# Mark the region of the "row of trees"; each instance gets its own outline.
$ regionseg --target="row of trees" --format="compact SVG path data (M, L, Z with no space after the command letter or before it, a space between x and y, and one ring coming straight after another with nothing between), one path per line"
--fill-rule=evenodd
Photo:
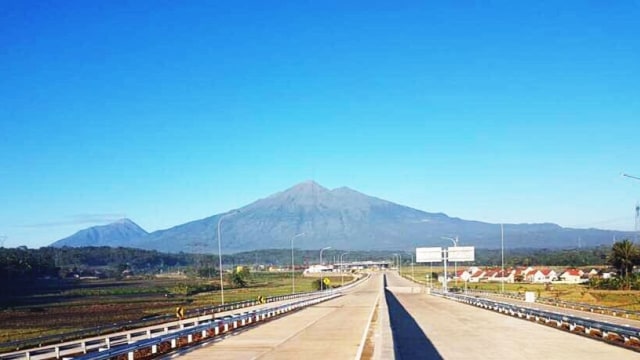
M100 269L101 273L112 276L120 274L125 269L132 270L136 273L156 273L175 269L190 270L195 276L210 277L217 275L217 256L213 254L162 253L155 251L127 248L117 248L105 247L57 248L47 247L38 249L18 248L0 248L0 281L31 279L41 277L62 277L71 272L79 272ZM612 247L603 246L594 248L561 250L537 249L509 249L505 259L508 266L548 265L567 266L612 265L619 273L621 278L630 284L633 277L633 267L640 264L640 251L634 243L628 240L615 243ZM232 255L223 255L224 264L261 264L289 266L291 253L289 249L271 249L239 253ZM477 249L474 265L489 266L500 264L501 254L500 250ZM390 252L380 251L351 251L348 259L387 260L391 257ZM296 263L300 265L316 261L318 251L300 250L296 252ZM402 256L403 263L408 264L411 258L408 252ZM331 253L327 252L326 259L331 259Z

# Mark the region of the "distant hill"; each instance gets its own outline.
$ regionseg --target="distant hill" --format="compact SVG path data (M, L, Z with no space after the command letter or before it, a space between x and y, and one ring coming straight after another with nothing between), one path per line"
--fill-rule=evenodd
M132 247L132 243L136 240L148 236L147 232L131 220L125 218L111 224L91 227L80 231L66 238L56 241L50 245L54 247L62 247L67 246L71 247L92 246Z
M500 225L459 219L440 213L429 213L366 195L346 187L330 190L312 181L307 181L231 212L216 215L130 239L128 246L172 252L194 252L217 253L217 226L221 216L225 216L221 222L222 253L274 248L289 248L291 239L295 234L305 233L295 239L295 247L302 249L317 249L329 246L335 249L372 250L406 250L424 246L453 246L449 240L443 240L442 236L460 236L459 246L468 245L491 249L500 248ZM607 230L563 228L556 224L545 223L541 224L504 224L506 248L574 248L610 244L614 238L631 237L633 233ZM100 245L122 246L122 238L115 238L112 245L106 241ZM77 242L74 246L88 245Z

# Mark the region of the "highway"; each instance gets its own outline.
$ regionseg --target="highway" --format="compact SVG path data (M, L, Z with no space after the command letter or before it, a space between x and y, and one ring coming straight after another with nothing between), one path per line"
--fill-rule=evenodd
M351 359L537 359L588 360L609 357L617 359L640 359L639 353L528 321L424 293L423 288L392 272L377 273L349 289L344 289L341 296L236 331L216 336L194 346L181 348L163 358L196 359L222 358L227 359ZM121 337L123 342L136 341L138 336L145 338L144 332L153 328L138 329L135 336ZM31 359L51 358L43 353ZM275 305L271 302L251 309ZM78 352L77 348L63 351L71 353ZM176 326L180 322L173 322L164 326ZM1 358L14 358L4 353Z
M178 357L185 360L218 358L227 360L238 359L354 359L361 352L372 354L373 348L365 348L363 339L368 338L370 318L376 307L377 302L382 296L382 274L375 274L371 278L339 298L316 305L236 334L230 335L207 345L198 347L192 350L185 350L168 358Z
M208 359L214 357L228 359L342 359L506 359L601 359L607 357L618 359L640 359L638 353L527 321L507 316L423 293L420 287L392 272L386 272L387 291L384 291L384 274L376 274L369 280L340 298L319 304L240 333L217 339L210 344L181 352L169 357L184 359ZM369 322L374 307L378 309L368 330Z
M640 354L595 340L568 333L538 324L433 296L406 291L414 284L392 272L387 272L387 284L390 290L387 295L394 340L397 351L396 359L412 359L416 358L433 359L443 358L448 359L550 359L575 360L612 358L619 359L639 359ZM420 347L415 345L422 340Z

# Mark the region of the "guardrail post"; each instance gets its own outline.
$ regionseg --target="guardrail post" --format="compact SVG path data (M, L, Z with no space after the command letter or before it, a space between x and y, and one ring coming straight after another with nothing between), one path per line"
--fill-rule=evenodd
M81 346L84 354L88 353L87 352L86 341L82 341Z
M107 349L110 349L110 339L108 335L105 339L105 345Z
M131 342L131 333L129 332L126 337L127 339L127 343L130 344Z
M152 354L156 354L157 352L157 345L152 345L151 350Z
M190 343L193 341L193 334L188 334L187 338L187 342Z
M128 359L129 360L134 360L134 352L132 351L130 353L129 351L127 355Z
M55 348L55 355L56 359L60 359L60 349L57 345ZM28 359L28 356L27 357Z
M171 342L171 348L176 348L177 346L177 339L172 339Z
M25 351L25 356L26 360L30 360L30 353L28 350L26 353Z
M151 337L151 329L149 329L146 331L147 337L147 339L150 339Z

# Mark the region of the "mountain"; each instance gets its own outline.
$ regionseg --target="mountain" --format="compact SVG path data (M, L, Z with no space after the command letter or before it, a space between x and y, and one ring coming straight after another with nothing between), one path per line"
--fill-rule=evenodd
M451 242L441 237L459 236L459 246L495 249L501 246L500 225L460 219L440 213L429 213L366 195L346 187L330 190L312 181L307 181L233 211L182 224L169 229L156 231L147 235L130 239L127 246L171 252L217 253L218 222L220 225L221 248L224 253L273 248L289 248L293 237L304 232L304 236L295 237L294 247L302 249L317 249L330 246L334 249L373 250L408 250L416 247L453 246ZM563 228L556 224L545 223L541 224L504 224L505 248L570 248L608 244L614 239L630 238L633 233L605 230ZM115 243L106 245L119 246L123 243L117 237Z
M88 246L111 246L116 247L121 246L126 247L130 247L133 242L148 235L147 232L131 220L125 218L111 224L91 227L80 231L66 238L54 242L51 246L56 247L60 247L67 246L71 247Z

